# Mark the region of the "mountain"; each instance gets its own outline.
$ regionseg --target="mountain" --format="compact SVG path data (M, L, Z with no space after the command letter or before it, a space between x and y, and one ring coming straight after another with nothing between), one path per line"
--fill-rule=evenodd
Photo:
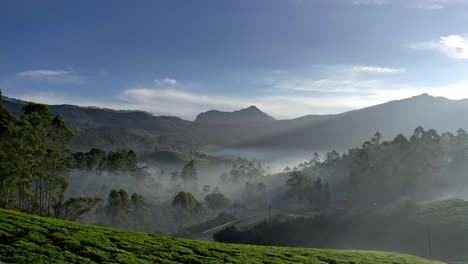
M417 126L436 129L438 132L455 131L460 128L468 129L468 119L464 118L468 113L468 99L458 100L452 100L441 97L434 97L427 94L417 96L401 100L392 101L382 104L327 117L313 122L305 122L298 127L273 133L269 135L250 139L232 146L238 148L248 147L261 148L275 148L308 149L316 151L343 150L358 146L372 137L375 132L379 131L384 136L384 140L392 140L397 134L402 133L409 137Z
M131 148L141 152L150 152L167 148L172 148L187 151L212 149L217 150L228 148L239 149L250 148L270 150L279 149L296 149L309 151L328 151L334 149L341 151L358 146L370 139L375 132L380 131L385 140L392 140L399 132L409 136L416 127L433 128L440 132L450 131L455 132L459 127L468 130L468 119L464 118L468 113L468 100L454 100L422 94L422 95L334 115L310 115L288 120L277 120L253 106L235 112L224 112L213 110L199 114L194 122L168 116L157 116L141 111L125 111L68 105L50 105L54 114L62 114L77 135L73 143L74 150L86 150L92 147L99 147L108 149ZM4 97L3 102L11 111L20 117L22 107L28 102Z
M192 122L169 116L154 116L149 113L141 111L130 111L106 109L93 107L83 107L71 105L50 105L51 111L55 114L62 114L76 136L73 141L73 149L77 151L86 151L93 147L108 149L130 148L141 151L152 151L159 148L169 146L180 148L199 145L197 137L195 126ZM6 97L2 97L2 103L12 112L18 116L22 116L22 108L29 102Z
M50 218L35 216L8 210L0 210L0 221L1 225L0 240L0 263L7 263L268 263L379 263L383 264L392 263L432 264L442 263L402 254L373 251L316 249L277 247L216 243L173 238L167 236L153 235L137 232L127 232L99 226L87 225Z
M275 119L267 114L263 112L255 106L250 106L250 107L236 111L232 112L224 112L216 110L212 110L199 114L196 118L195 122L202 123L211 123L222 124L231 123L229 124L238 123L250 123L257 122L266 123L275 121Z

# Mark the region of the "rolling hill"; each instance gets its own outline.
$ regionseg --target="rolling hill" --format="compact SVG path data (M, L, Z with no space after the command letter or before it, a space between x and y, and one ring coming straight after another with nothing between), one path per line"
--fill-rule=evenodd
M113 229L29 215L17 212L5 210L0 210L0 262L11 263L315 263L319 264L380 263L435 264L440 262L426 260L408 255L370 251L356 251L328 250L240 245L195 241L141 233L120 231Z
M250 106L250 107L236 111L232 112L224 112L216 110L211 110L200 114L196 117L195 122L202 123L215 123L219 124L228 123L244 123L257 122L266 123L275 121L275 119L267 114L263 112L255 106Z
M468 115L468 99L460 100L452 100L441 97L435 97L425 94L401 100L393 101L378 105L331 116L310 122L303 122L301 126L286 130L271 133L270 135L254 138L250 140L236 144L234 147L242 148L246 147L253 148L273 148L310 149L327 151L332 149L343 150L358 146L372 137L375 132L379 131L384 136L384 140L392 140L399 132L410 136L416 127L432 128L440 132L450 131L454 132L461 127L468 131L468 120L460 117ZM293 120L284 122L295 122Z
M468 129L468 119L460 118L468 114L468 99L454 100L422 94L422 95L334 115L311 115L289 120L277 120L253 106L235 112L224 112L213 110L199 114L195 121L188 121L175 117L157 116L141 111L124 111L67 105L52 105L51 108L54 113L63 115L75 132L74 148L78 150L86 150L91 147L118 148L132 148L138 151L151 152L169 147L187 151L204 149L215 150L228 148L237 149L283 149L315 151L328 151L334 149L342 151L362 144L378 131L384 136L384 140L392 140L399 132L409 136L415 128L420 125L426 128L433 128L440 132L450 131L454 132L459 128ZM10 98L4 98L2 103L19 117L22 107L26 102Z

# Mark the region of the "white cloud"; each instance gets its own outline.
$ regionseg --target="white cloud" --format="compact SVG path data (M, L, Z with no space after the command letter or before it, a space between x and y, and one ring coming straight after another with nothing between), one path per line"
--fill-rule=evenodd
M173 78L165 78L161 79L156 79L154 80L154 84L159 87L162 86L172 86L178 84L177 80Z
M230 97L219 95L197 93L174 89L134 88L123 91L118 97L107 101L90 100L83 98L72 98L51 93L40 93L24 95L16 94L9 94L9 96L25 100L50 104L72 104L84 106L93 106L105 108L131 110L142 110L158 115L166 115L179 116L185 119L192 120L200 113L212 109L217 109L223 111L231 111L255 105L267 113L279 119L293 118L310 114L332 114L365 107L386 102L392 100L402 99L426 93L436 96L442 96L452 99L459 99L468 98L468 82L455 83L442 86L415 87L402 85L398 86L375 82L376 86L365 89L353 89L355 85L343 86L339 92L325 85L319 93L313 92L299 95L293 92L276 95L271 95L251 97ZM325 83L332 83L331 79ZM346 80L341 82L347 84Z
M390 5L401 6L409 8L423 9L428 10L438 10L443 9L450 5L455 4L459 4L468 3L468 0L356 0L352 1L352 5L365 5L370 6L368 5L381 6Z
M46 76L61 76L66 75L69 73L67 71L61 70L29 70L31 71L26 71L19 73L20 76L27 77L36 78Z
M457 59L468 59L468 43L462 36L458 35L451 35L449 36L440 38L440 42L442 51L446 53L447 55Z
M358 91L362 89L368 89L373 88L379 85L381 81L375 80L367 80L347 78L338 79L334 78L324 78L315 80L313 79L291 79L279 80L272 82L272 88L282 91L296 91L311 92L330 93L334 93L353 92Z
M403 68L389 68L373 66L345 65L323 66L325 70L322 78L292 78L291 73L280 72L269 75L270 78L264 81L263 86L269 88L268 92L260 95L230 96L208 93L190 91L185 85L178 85L171 87L137 87L127 89L119 93L116 97L105 100L91 100L84 98L72 98L58 94L30 93L26 95L16 94L8 94L9 96L32 101L51 104L74 104L84 106L94 106L106 108L132 110L142 110L158 115L166 115L179 116L185 119L192 120L201 112L213 109L224 111L232 111L254 105L276 118L283 119L297 117L310 114L332 114L365 107L393 100L401 99L425 93L456 99L468 98L468 81L438 86L422 86L408 85L396 81L393 74L403 72Z
M78 75L73 72L65 70L38 69L32 70L25 71L18 73L18 76L25 79L35 81L51 82L60 83L79 83L84 81L83 77Z
M387 0L355 0L351 3L354 5L385 5L389 4L389 1Z
M435 50L444 54L449 57L456 59L468 59L468 42L464 36L458 35L451 35L447 36L440 37L439 41L433 41L435 40L420 43L412 44L410 47L414 49L427 50Z
M352 69L353 72L358 73L367 73L386 74L393 74L402 73L406 72L406 70L402 68L389 68L383 67L363 66L354 66Z
M443 9L450 5L455 4L464 4L468 3L468 0L412 0L411 3L410 7L429 10L438 10Z
M319 78L284 78L284 76L277 78L272 77L267 80L267 85L274 89L284 91L303 91L325 93L348 93L371 89L378 87L385 87L389 85L384 80L384 76L405 73L407 69L401 68L393 68L372 66L360 65L334 65L322 67L325 69L325 77Z

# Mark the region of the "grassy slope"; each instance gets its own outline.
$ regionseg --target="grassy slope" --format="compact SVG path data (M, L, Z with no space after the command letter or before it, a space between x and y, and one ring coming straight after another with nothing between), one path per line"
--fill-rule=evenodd
M357 263L401 263L422 264L437 263L410 256L397 254L367 251L346 251L254 246L248 245L237 245L196 241L132 232L117 231L113 229L87 225L49 218L44 218L6 210L0 210L0 262L29 263L90 263L94 262L107 263L227 263Z
M468 228L468 202L460 199L451 198L453 199L438 200L426 202L418 204L418 210L416 216L417 219L425 223L435 225L448 226L466 229Z

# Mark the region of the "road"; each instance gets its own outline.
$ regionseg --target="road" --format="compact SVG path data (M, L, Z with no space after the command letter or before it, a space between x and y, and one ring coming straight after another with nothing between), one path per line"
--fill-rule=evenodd
M223 224L210 229L206 230L201 233L202 235L197 239L200 240L213 240L212 235L217 231L225 227L233 225L238 227L241 226L251 225L259 222L262 221L267 218L271 215L272 216L277 214L281 211L277 210L270 210L272 211L268 211L248 216L232 221Z

